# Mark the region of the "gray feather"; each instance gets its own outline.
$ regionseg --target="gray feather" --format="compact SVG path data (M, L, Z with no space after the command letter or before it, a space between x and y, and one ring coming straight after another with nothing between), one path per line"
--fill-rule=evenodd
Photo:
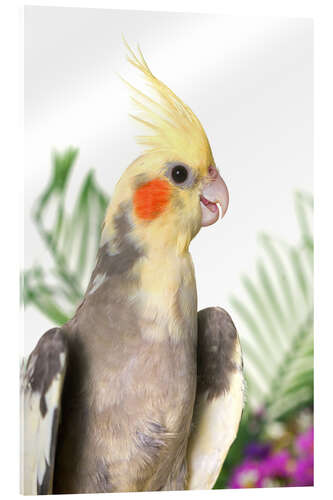
M22 473L22 484L21 489L24 494L51 494L52 486L58 429L60 416L62 388L66 370L67 348L67 342L64 333L58 328L54 328L43 335L22 370L21 401L21 416L23 421L21 438L23 442Z

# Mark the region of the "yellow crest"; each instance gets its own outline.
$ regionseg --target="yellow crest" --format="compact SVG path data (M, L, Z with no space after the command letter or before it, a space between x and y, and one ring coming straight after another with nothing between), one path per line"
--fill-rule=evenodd
M141 114L131 116L150 130L151 134L137 137L137 142L146 146L148 151L166 151L173 155L175 159L199 167L206 167L214 163L210 145L204 130L199 120L189 107L162 82L153 75L144 58L139 46L137 56L124 39L128 52L127 59L131 64L140 70L149 86L157 97L156 101L131 85L124 80L134 94L131 98L139 110Z

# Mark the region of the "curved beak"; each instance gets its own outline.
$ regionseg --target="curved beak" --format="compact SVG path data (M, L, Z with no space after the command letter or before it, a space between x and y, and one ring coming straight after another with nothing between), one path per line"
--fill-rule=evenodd
M227 210L229 202L229 195L227 187L224 181L215 167L209 167L209 176L207 184L204 187L200 196L200 202L202 214L202 226L208 226L213 224L219 219L219 211L218 204L221 206L221 218L224 216Z

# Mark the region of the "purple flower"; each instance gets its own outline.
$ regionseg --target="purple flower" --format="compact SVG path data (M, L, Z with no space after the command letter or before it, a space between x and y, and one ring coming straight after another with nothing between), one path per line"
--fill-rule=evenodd
M293 474L293 479L292 486L313 486L313 463L314 465L313 455L303 457L298 460Z
M265 460L261 464L261 468L263 480L263 486L288 486L291 473L293 469L293 461L291 456L287 450L284 450L277 453L272 454Z
M288 451L285 450L274 454L269 454L262 460L255 460L247 458L240 466L236 467L229 483L229 488L254 488L280 486L289 486L292 478L292 473L294 466L292 458Z
M313 456L314 431L314 430L313 426L305 432L298 436L296 440L296 449L298 453L302 456L306 456L309 455Z
M255 459L262 459L266 458L269 454L271 448L270 444L266 443L250 442L245 448L245 453L246 457L252 458Z
M255 488L261 487L262 483L262 476L261 472L260 465L257 461L246 459L243 463L234 469L232 476L229 482L229 488Z
M312 426L305 432L298 436L296 440L295 447L299 455L295 468L293 475L293 486L313 486L313 471L314 459L313 455L314 437L314 430Z
M229 488L253 488L283 486L313 486L313 445L314 431L312 426L305 432L294 438L294 449L290 451L286 449L275 452L272 451L272 444L267 443L253 442L249 443L245 449L245 459L239 466L235 468L229 482Z

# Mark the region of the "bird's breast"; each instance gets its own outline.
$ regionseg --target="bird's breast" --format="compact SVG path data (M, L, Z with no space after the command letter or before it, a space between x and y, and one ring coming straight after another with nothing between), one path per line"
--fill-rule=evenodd
M145 472L148 478L151 473L147 463L157 470L160 466L166 470L166 460L170 461L169 467L171 472L174 457L179 456L179 449L184 456L191 423L196 390L197 368L197 300L193 268L190 258L174 260L170 263L151 261L141 268L141 273L129 281L123 280L121 275L107 275L99 281L93 282L75 316L66 328L70 341L72 360L67 378L63 410L63 420L58 457L60 475L68 477L71 484L77 481L82 486L88 476L98 476L97 456L114 473L114 491L128 491L132 488L141 489L135 481ZM76 474L73 469L72 462L79 463L81 472ZM74 456L71 463L66 462L69 449ZM131 462L131 476L127 467L123 471L123 465Z

